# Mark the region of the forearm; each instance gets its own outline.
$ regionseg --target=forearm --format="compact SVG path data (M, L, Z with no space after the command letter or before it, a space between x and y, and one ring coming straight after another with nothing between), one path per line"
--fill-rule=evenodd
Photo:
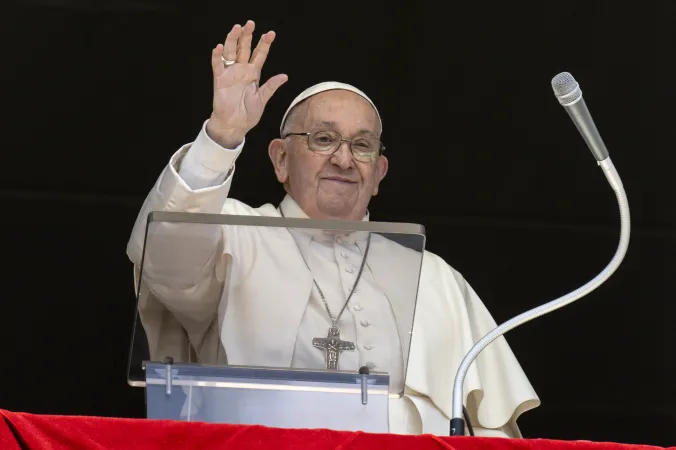
M135 222L127 248L128 256L134 264L140 264L143 252L148 215L154 211L188 212L193 213L220 213L227 198L235 169L235 161L244 143L239 148L232 150L224 149L211 141L203 127L195 142L182 147L172 157L146 198ZM209 234L213 240L212 249L215 249L220 238L217 227L194 226L189 228L185 225L181 227L173 227L169 234L181 233L198 234L200 242L204 242ZM148 231L159 231L154 229Z
M234 173L234 162L242 147L232 150L222 148L211 140L203 127L195 142L181 148L172 157L145 200L134 226L127 248L128 257L138 267L143 262L142 280L161 302L176 312L182 312L186 314L207 313L217 301L220 290L214 273L215 264L221 259L223 248L223 228L218 225L153 222L146 232L148 215L154 211L188 212L193 213L220 213L227 198ZM202 312L193 309L199 306L204 308Z

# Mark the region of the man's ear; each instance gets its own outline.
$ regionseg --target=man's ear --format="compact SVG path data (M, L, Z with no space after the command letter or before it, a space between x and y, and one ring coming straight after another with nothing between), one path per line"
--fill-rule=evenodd
M376 164L376 180L373 191L372 195L374 196L378 194L379 186L380 183L387 173L388 169L388 159L384 156L380 156Z
M269 156L274 168L276 176L279 182L283 184L288 180L288 152L286 146L286 141L282 139L275 139L270 142L268 150Z

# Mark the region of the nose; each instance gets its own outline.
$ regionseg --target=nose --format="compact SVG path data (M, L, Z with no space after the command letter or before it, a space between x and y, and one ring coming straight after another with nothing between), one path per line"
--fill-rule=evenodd
M344 170L352 168L354 163L350 147L350 143L343 141L340 145L338 149L332 154L330 162Z

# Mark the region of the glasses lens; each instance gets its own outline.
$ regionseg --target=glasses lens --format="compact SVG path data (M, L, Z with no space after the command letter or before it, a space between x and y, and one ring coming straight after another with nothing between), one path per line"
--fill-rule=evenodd
M309 137L309 149L318 153L326 153L334 151L341 141L340 135L334 131L320 131L312 133Z
M315 131L310 135L308 145L310 150L316 153L325 154L332 153L337 149L341 142L341 136L338 132L331 130ZM372 162L376 160L381 146L379 139L368 137L359 137L351 140L351 147L352 153L355 159L362 162Z
M365 162L371 162L376 160L380 147L380 141L374 138L357 138L352 141L352 149L355 159Z

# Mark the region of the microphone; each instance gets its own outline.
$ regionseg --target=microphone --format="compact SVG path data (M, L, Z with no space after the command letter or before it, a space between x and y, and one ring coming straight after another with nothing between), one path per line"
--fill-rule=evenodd
M595 277L583 286L563 296L521 314L496 327L477 342L462 360L456 375L453 390L452 417L450 425L450 436L464 436L465 424L463 417L463 387L465 377L471 365L485 347L509 331L532 320L565 306L587 295L606 281L617 269L623 260L628 247L630 235L630 216L627 198L621 179L612 162L582 97L582 92L578 84L570 73L562 72L552 79L552 87L557 98L566 110L589 147L615 193L619 207L621 227L618 247L613 257L606 267Z
M562 72L553 78L551 84L555 94L559 102L564 108L571 118L597 161L602 161L609 157L609 153L598 131L582 96L582 92L577 82L571 74L567 72Z

